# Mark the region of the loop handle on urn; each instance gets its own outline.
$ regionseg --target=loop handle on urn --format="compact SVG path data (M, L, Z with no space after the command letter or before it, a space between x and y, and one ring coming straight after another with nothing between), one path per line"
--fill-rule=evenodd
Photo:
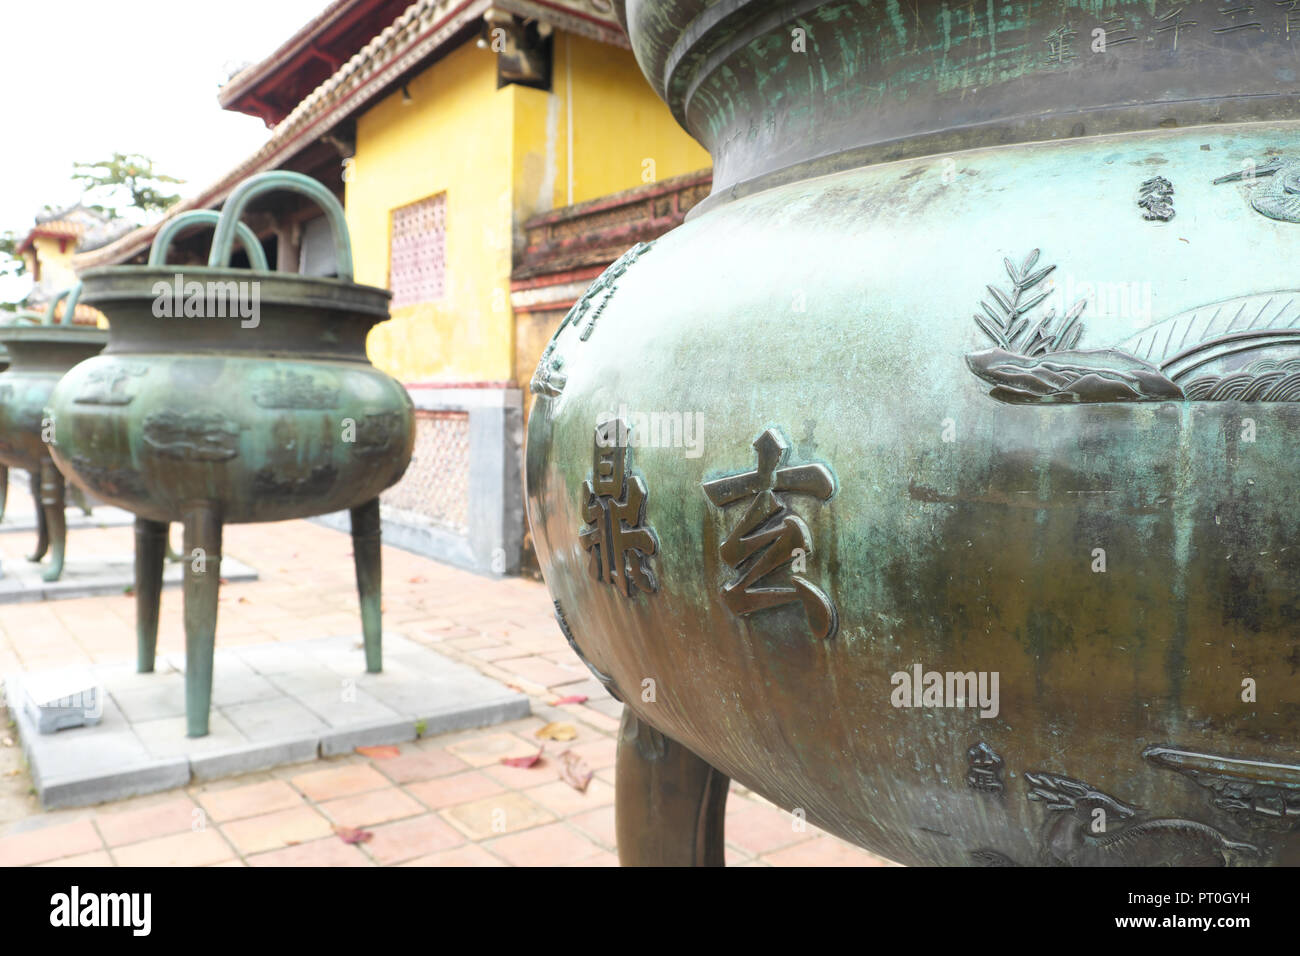
M233 190L226 203L217 226L208 263L209 267L224 268L228 266L237 226L249 201L261 194L282 189L297 192L315 201L322 210L331 228L335 245L337 278L349 282L353 281L353 265L350 241L343 208L333 193L316 180L302 174L283 170L263 172L246 180Z
M163 224L155 238L148 260L148 265L154 267L166 265L166 259L172 243L182 230L196 224L217 225L220 220L220 214L211 210L192 210L176 216ZM236 222L235 233L248 257L251 269L270 272L268 261L261 244L250 227L242 222ZM217 247L214 236L213 248Z
M61 291L52 298L46 310L42 324L47 325L54 325L55 314L58 303L66 297L66 302L63 316L58 325L71 325L75 310L78 304L82 289L82 283L78 281L68 288Z

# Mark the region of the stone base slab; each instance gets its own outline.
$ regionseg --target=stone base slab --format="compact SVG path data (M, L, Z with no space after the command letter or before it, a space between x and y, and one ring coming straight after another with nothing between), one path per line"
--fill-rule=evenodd
M200 739L185 736L184 655L160 656L156 673L139 675L129 663L78 669L78 679L89 678L104 689L100 723L43 735L22 707L11 707L39 798L46 809L88 805L181 786L188 782L240 774L352 751L355 747L399 743L417 738L520 719L530 714L530 698L397 633L384 633L384 672L365 674L361 638L356 635L218 649L215 656L211 734ZM4 683L9 703L24 700L24 681L50 679L48 671L39 675L11 674Z

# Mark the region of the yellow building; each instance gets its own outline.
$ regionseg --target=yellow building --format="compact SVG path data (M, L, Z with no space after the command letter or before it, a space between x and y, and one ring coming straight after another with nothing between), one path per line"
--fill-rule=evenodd
M708 168L711 158L682 130L642 76L607 0L503 0L497 3L433 0L337 0L266 60L239 72L221 91L223 106L262 117L274 131L266 145L211 188L172 211L217 207L237 182L264 169L283 168L310 174L342 196L351 233L357 281L392 289L392 320L374 329L368 342L371 359L406 385L418 412L416 457L404 480L382 497L385 540L487 573L516 571L525 545L521 474L523 395L546 333L534 312L515 309L511 280L528 248L528 224L547 212ZM290 198L251 220L277 270L329 276L333 263L325 223L313 209ZM77 262L79 268L143 258L156 225ZM201 261L205 237L197 234L178 244L177 261ZM599 268L558 278L592 278Z

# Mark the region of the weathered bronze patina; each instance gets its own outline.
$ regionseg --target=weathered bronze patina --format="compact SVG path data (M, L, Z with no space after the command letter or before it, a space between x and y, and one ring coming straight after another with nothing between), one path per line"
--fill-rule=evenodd
M65 494L64 478L51 460L47 443L51 425L43 409L60 378L72 367L102 350L108 338L106 331L70 325L81 289L79 284L53 298L42 322L30 313L20 313L11 324L0 326L0 345L8 350L10 367L0 375L0 460L6 467L2 480L7 490L9 466L29 472L36 509L38 541L30 560L40 562L49 552L50 562L41 575L46 582L57 581L63 572L66 543ZM54 324L55 306L66 298L62 324Z
M1287 271L1300 239L1300 135L1293 76L1300 23L1287 6L1115 3L1105 13L1033 0L984 5L628 0L625 23L645 75L716 160L714 194L679 227L601 278L559 329L537 370L527 452L528 509L539 558L568 640L626 706L618 763L618 837L624 863L719 863L728 776L832 832L903 863L963 865L1300 864L1300 523L1291 474L1300 436L1300 291Z
M85 298L108 315L112 334L104 354L71 370L49 400L57 425L52 453L61 468L99 498L135 512L139 670L153 669L167 522L182 521L184 529L187 720L190 737L207 734L223 524L296 519L350 508L368 671L381 670L379 493L400 479L412 455L415 416L403 386L371 365L364 350L368 330L388 317L388 291L353 283L351 253L342 209L329 191L304 175L276 172L251 178L233 191L218 223L207 268L163 266L170 237L204 218L190 217L159 234L147 266L101 268L84 273ZM252 233L240 233L254 269L233 269L227 266L241 215L250 199L276 188L300 191L321 205L334 232L339 279L320 279L268 271Z

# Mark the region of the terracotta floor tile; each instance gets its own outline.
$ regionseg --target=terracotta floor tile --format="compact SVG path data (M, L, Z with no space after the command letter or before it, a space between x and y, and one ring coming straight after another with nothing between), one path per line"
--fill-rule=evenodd
M423 805L394 786L388 788L324 802L317 806L336 824L354 828L367 827L429 812Z
M469 764L443 749L434 750L414 750L402 753L399 757L375 762L376 769L396 783L403 784L446 776L469 769Z
M604 851L587 836L572 829L562 822L540 826L490 841L485 845L494 853L515 866L555 866L575 863L595 856Z
M391 782L368 763L360 762L330 769L313 771L296 775L289 781L309 798L318 802L390 786Z
M77 821L40 828L0 838L0 867L23 866L99 850L103 848L102 840L89 818Z
M734 844L750 856L759 856L781 848L813 838L815 834L803 823L801 829L795 829L796 820L792 815L772 807L752 803L747 806L742 804L740 809L726 816L725 839L727 843Z
M234 821L222 825L222 830L244 856L297 843L302 843L333 834L333 828L329 820L313 808L301 807Z
M614 802L614 788L600 780L594 778L589 782L585 792L579 791L564 781L557 780L539 787L524 790L525 795L547 809L561 817L597 808Z
M436 815L427 814L411 819L372 828L373 838L365 844L366 852L379 864L387 866L436 853L465 843L464 836Z
M213 826L198 832L192 831L149 840L114 849L113 855L119 866L202 866L234 858L235 853Z
M530 656L496 660L495 664L505 670L545 687L556 686L588 678L591 674L575 657L572 666L557 665L538 656Z
M476 844L467 844L460 847L436 853L403 863L401 866L412 867L503 867L508 865L499 858L494 856Z
M256 867L362 867L374 865L357 846L345 843L335 835L325 838L247 857L248 865Z
M554 815L520 794L513 792L505 792L484 799L455 806L439 811L443 818L475 841L513 832L553 821Z
M535 753L543 741L526 741L520 737L507 733L494 732L481 734L460 742L446 745L446 750L472 766L481 767L499 764L501 758L523 756Z
M568 822L577 827L606 848L615 850L617 846L614 809L611 805L568 817Z
M188 797L182 796L151 806L123 812L100 812L96 819L96 824L107 845L112 848L162 836L203 828L206 824L205 813Z
M41 867L66 867L83 868L114 867L114 863L107 851L97 851L70 857L65 857L37 865Z
M211 820L219 824L234 820L303 806L304 797L284 780L272 780L225 789L205 791L195 794L195 798L206 810Z
M490 777L479 771L472 771L433 780L410 784L405 787L406 791L430 808L436 810L503 792L505 788Z
M865 850L854 847L828 836L820 836L787 848L763 855L761 860L773 866L822 867L862 867L893 866L892 862L880 858Z

